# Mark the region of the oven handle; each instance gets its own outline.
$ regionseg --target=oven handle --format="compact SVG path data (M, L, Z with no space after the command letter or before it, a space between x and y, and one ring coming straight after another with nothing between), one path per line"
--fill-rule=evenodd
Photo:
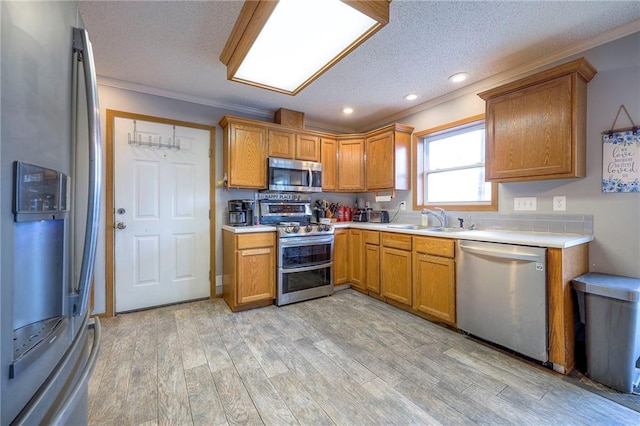
M319 265L315 265L306 267L294 268L278 268L283 273L304 272L321 269L325 269L333 266L333 262L329 262L327 263L323 263Z
M332 243L334 242L334 238L333 234L328 236L316 237L299 237L279 238L279 247L295 247L315 245L321 244Z

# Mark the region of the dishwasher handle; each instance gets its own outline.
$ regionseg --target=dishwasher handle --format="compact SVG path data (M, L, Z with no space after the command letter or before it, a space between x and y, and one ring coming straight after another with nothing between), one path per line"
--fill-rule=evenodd
M531 262L539 262L544 261L544 258L541 259L541 256L537 254L525 253L518 253L496 249L490 248L484 248L469 246L467 246L460 244L460 249L465 252L487 256L492 257L504 259L519 260Z

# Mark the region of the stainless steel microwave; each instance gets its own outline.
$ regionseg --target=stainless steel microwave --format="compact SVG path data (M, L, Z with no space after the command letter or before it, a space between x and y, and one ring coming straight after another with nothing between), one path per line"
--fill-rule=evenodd
M318 162L293 160L289 159L275 158L270 157L268 160L268 175L269 191L276 191L307 192L322 192L322 164Z

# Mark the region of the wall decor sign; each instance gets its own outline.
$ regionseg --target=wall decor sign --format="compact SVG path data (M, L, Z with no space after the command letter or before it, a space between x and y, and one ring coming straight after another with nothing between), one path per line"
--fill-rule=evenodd
M629 192L640 192L640 129L634 124L624 106L622 104L619 109L610 131L602 132L603 150L602 192L608 193ZM615 123L621 110L624 110L632 124L633 127L624 129L614 130Z

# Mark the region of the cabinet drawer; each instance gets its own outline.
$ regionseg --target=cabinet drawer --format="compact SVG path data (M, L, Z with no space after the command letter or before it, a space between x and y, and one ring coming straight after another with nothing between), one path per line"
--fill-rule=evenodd
M410 251L412 247L411 238L413 238L409 235L405 235L390 233L382 233L382 245L386 247L396 248L397 249Z
M267 233L261 233L243 234L237 235L237 250L248 248L265 247L275 246L275 233L271 232Z
M451 239L424 237L414 237L414 250L419 253L423 253L450 258L454 258L454 246L455 240Z
M376 231L363 231L364 233L364 243L367 244L379 245L380 243L380 232Z

